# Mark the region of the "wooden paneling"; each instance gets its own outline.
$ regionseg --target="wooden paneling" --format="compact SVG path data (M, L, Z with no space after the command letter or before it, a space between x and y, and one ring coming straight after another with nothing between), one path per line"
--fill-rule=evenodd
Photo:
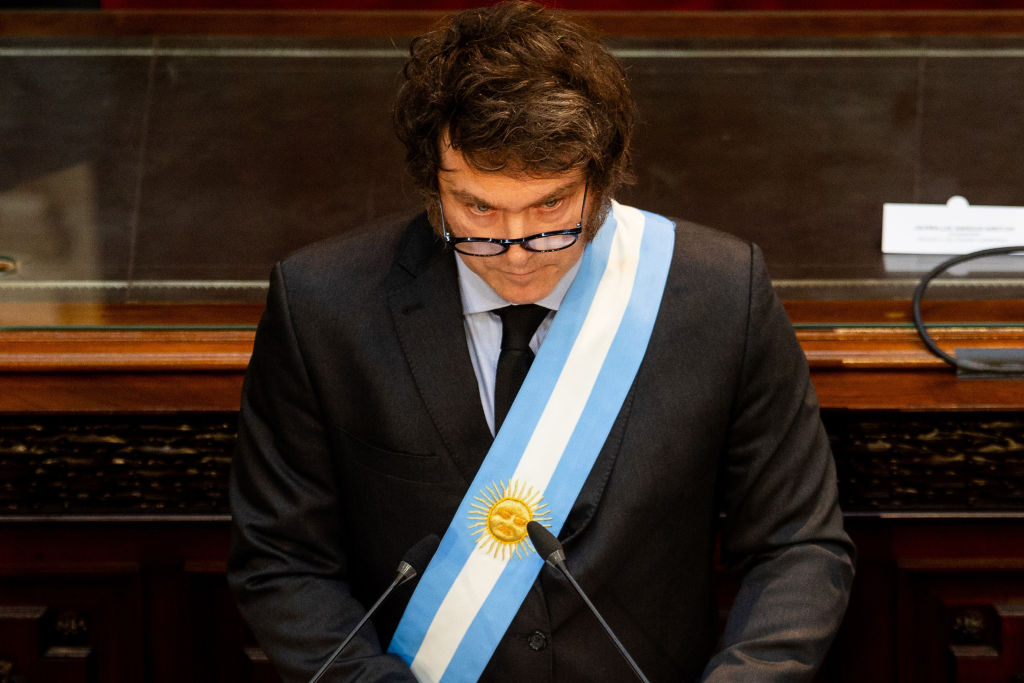
M109 683L251 682L279 680L239 619L226 586L224 568L229 533L225 521L149 524L109 518L106 522L0 523L0 662L11 662L11 680L39 683L83 681Z
M910 683L930 683L934 681L1018 681L1024 673L1024 560L1017 551L1024 543L1019 525L991 528L953 525L944 529L941 537L926 526L918 528L922 532L896 559L898 622L898 680Z
M156 413L186 411L217 412L239 408L243 370L230 372L82 372L8 373L0 372L0 413Z
M50 566L30 575L14 571L5 560L0 569L0 660L10 665L8 681L23 680L27 682L59 681L63 683L131 683L145 679L142 606L137 599L139 574L131 571L118 571L114 566L90 567L83 573L60 573ZM12 553L14 549L5 547L3 553Z
M889 36L954 35L1024 35L1024 10L908 11L732 11L726 12L704 11L631 11L575 12L607 36L684 37ZM449 13L437 11L261 11L114 10L101 12L57 12L9 11L0 13L0 36L53 35L238 35L242 36L387 37L408 38L424 32Z
M252 351L253 331L217 330L99 330L85 331L67 329L58 331L22 330L9 331L3 334L0 353L0 366L9 371L22 372L74 371L86 372L233 371L246 367Z
M848 519L847 526L858 545L858 572L847 617L831 653L826 680L913 683L1004 683L1023 671L1016 667L1022 648L1016 610L1024 596L1024 557L1021 553L1024 542L1019 519L974 518L934 515L918 517L896 515L889 517Z
M640 14L653 11L686 13L690 11L833 10L969 10L1014 9L1016 5L1013 0L548 0L541 3L572 11L628 11ZM172 0L104 0L98 3L103 9L188 9L193 10L216 9L305 10L383 10L402 11L427 9L448 12L480 6L479 0L329 0Z
M0 661L15 662L14 674L27 675L27 683L46 681L254 681L273 681L276 677L237 615L223 575L229 535L226 522L135 522L113 519L106 521L0 522L0 635ZM847 525L859 549L858 574L848 614L820 679L829 683L1005 683L1021 671L1022 635L1020 606L1024 600L1024 533L1018 519L929 515L847 519ZM39 656L24 657L24 651L35 654L40 637L48 642Z
M0 412L102 412L237 411L242 379L252 347L253 329L262 307L255 305L190 305L69 308L67 326L31 328L31 319L23 310L19 319L8 306L6 320L29 326L0 329ZM787 302L787 307L808 360L823 408L920 410L1024 409L1024 379L958 380L952 368L930 353L909 324L910 302ZM929 302L924 310L931 334L942 348L952 353L957 347L1024 348L1024 301L1013 300L1000 302Z

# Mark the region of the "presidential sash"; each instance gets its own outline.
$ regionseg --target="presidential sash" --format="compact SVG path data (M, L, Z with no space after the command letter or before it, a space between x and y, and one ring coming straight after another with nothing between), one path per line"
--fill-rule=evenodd
M674 245L674 225L665 218L613 202L612 210L594 240L585 248L578 272L506 418L430 564L423 573L388 648L404 659L420 682L477 681L543 565L526 535L526 523L535 519L558 535L603 445L643 359L661 300Z

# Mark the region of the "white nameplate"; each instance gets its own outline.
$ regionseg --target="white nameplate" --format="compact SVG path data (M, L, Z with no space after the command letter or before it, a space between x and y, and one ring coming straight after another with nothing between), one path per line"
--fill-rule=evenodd
M1024 245L1024 207L972 206L962 197L954 196L944 205L886 203L883 207L882 253L913 254L938 254L949 255L964 254L984 249L1020 245Z

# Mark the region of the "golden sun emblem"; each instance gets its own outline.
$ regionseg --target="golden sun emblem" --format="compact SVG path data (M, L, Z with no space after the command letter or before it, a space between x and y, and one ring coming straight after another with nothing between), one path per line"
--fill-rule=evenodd
M548 505L542 501L542 495L528 485L513 480L509 482L492 483L476 497L469 515L471 523L470 527L479 547L497 559L523 558L533 550L528 538L527 525L530 521L537 521L547 526L546 521L550 520Z

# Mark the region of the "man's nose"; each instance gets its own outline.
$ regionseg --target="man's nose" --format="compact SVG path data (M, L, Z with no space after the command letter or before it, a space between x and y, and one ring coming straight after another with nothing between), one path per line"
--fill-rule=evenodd
M527 261L531 257L531 252L525 248L522 244L513 244L508 247L507 251L503 254L509 262L515 264Z
M504 214L504 233L509 238L519 238L531 234L527 213L524 211L515 213L509 212Z
M531 227L524 212L519 214L506 214L504 227L505 235L509 238L519 238L527 236L534 233L530 232ZM531 253L521 243L510 245L504 255L513 263L522 262L528 259Z

